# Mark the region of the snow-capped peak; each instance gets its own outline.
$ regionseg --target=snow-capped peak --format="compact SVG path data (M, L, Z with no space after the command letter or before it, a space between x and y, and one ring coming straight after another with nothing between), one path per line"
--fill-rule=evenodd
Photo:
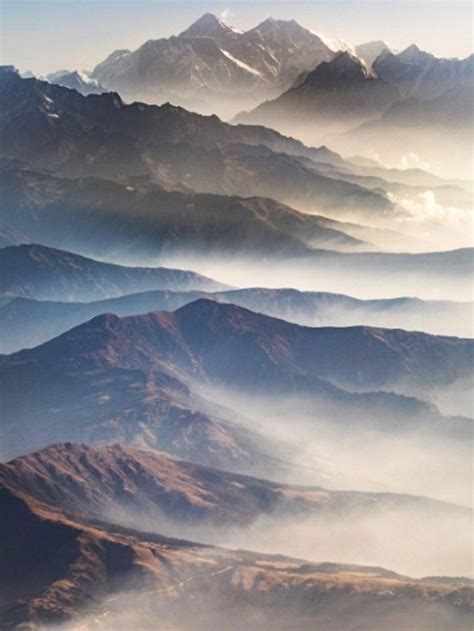
M261 76L261 73L247 64L231 55L229 52L221 48L221 52L222 52L224 56L230 60L239 67L256 76Z
M322 33L317 31L311 30L311 32L319 38L328 48L334 52L348 51L355 54L355 50L353 46L349 43L342 39L328 37L328 36Z
M206 37L210 36L215 37L218 35L223 35L238 34L237 30L227 24L222 18L210 13L206 13L179 35L183 37Z

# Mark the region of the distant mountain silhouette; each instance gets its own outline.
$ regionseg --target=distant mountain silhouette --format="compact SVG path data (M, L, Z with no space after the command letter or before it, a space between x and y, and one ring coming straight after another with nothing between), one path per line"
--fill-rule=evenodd
M13 72L0 73L1 96L0 101L0 137L9 148L8 155L28 162L37 167L48 168L69 176L95 176L132 181L134 176L148 176L166 188L245 196L258 195L275 198L283 202L296 201L311 206L313 212L333 209L343 205L349 208L388 211L394 206L383 192L368 190L356 184L330 177L319 171L317 162L340 163L343 159L324 147L315 149L263 127L225 124L215 116L205 117L168 104L160 107L141 104L125 105L117 94L92 95L85 97L74 91L34 79L23 79Z
M262 104L252 111L238 116L235 120L242 123L263 124L279 128L290 123L291 119L296 117L295 124L302 119L317 124L325 121L362 120L367 119L381 113L400 97L398 89L376 75L363 60L346 51L340 53L330 61L322 63L298 81L296 85L275 99Z
M0 294L4 297L20 296L45 300L89 300L123 295L139 288L143 290L154 289L173 290L217 290L220 286L215 282L192 272L162 268L150 268L128 267L99 262L72 253L32 244L25 244L0 249L0 265L2 269L0 284Z
M414 43L398 54L384 50L374 62L373 67L378 76L388 82L397 86L403 96L414 96L426 101L440 96L449 90L460 87L474 87L474 54L464 59L448 59L438 58L431 54L421 50Z

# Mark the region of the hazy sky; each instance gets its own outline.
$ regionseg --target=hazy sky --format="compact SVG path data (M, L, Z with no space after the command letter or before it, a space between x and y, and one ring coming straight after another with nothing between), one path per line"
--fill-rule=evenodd
M120 48L135 49L146 40L178 33L205 12L211 12L225 17L228 22L241 29L247 29L269 16L285 19L294 18L304 26L334 39L342 39L353 44L375 39L383 39L401 50L412 42L440 56L466 56L472 52L472 3L466 0L327 0L300 1L296 0L233 0L226 2L191 0L177 0L173 2L160 0L0 0L1 62L15 64L22 71L30 69L37 73L44 73L63 68L90 69L114 50Z

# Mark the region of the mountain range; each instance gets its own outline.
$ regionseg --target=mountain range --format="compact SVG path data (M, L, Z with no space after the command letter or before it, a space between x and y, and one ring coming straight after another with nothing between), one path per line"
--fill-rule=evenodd
M125 99L140 100L162 103L168 101L203 111L216 111L216 102L223 101L228 106L233 102L257 102L267 95L276 93L290 86L301 73L331 58L335 54L319 37L292 20L286 21L269 18L257 26L243 33L237 31L212 14L205 14L178 36L148 41L134 51L116 50L94 68L92 76L108 89L119 92Z
M358 185L328 177L318 171L317 162L343 162L339 156L322 147L315 149L262 127L223 124L216 116L205 117L168 105L162 107L139 104L125 105L117 94L91 95L85 98L77 92L34 79L23 79L12 71L0 73L2 87L0 136L8 149L8 155L69 176L95 176L120 179L146 175L167 188L185 187L204 192L246 196L250 194L270 196L284 202L295 200L308 205L309 198L314 211L338 207L343 203L352 208L365 208L385 212L393 207L383 192L368 190ZM24 125L23 115L27 112L28 126Z
M119 316L137 315L158 310L172 311L200 298L234 304L251 310L306 326L349 326L359 324L386 327L398 327L438 334L472 337L472 303L458 303L446 301L424 301L412 298L400 298L380 300L360 300L344 295L321 292L302 292L292 289L272 289L256 288L216 291L217 287L199 288L199 279L195 279L195 288L191 289L187 280L189 273L182 273L170 289L157 289L137 293L138 281L136 277L142 272L136 268L121 268L117 266L108 266L73 255L38 246L21 246L23 251L30 252L34 262L35 253L43 253L43 260L50 260L43 278L35 266L16 266L15 284L5 288L0 298L5 303L0 309L0 324L3 334L0 344L0 352L9 353L40 344L102 313L113 313ZM108 297L123 292L123 285L109 282L102 269L121 269L125 275L132 270L133 283L132 292L115 298ZM98 292L106 293L106 299L90 300ZM0 250L0 259L11 251L14 256L17 250L11 248L5 252ZM66 262L73 264L71 276ZM97 279L94 269L99 269L101 273ZM23 278L22 286L18 284L19 277ZM55 254L58 260L57 265L53 263ZM81 261L91 264L81 267ZM84 287L82 276L88 281Z
M165 190L162 186L138 179L128 184L90 177L67 179L11 161L3 161L0 166L0 184L5 211L2 218L3 229L17 232L31 242L48 243L55 246L85 250L94 255L104 251L102 234L108 233L107 253L113 255L117 251L141 254L142 258L186 251L224 253L271 253L277 250L286 255L309 253L314 247L330 247L343 250L373 249L371 245L346 233L344 223L318 216L312 216L296 211L284 204L262 197L241 197ZM369 238L372 232L360 230Z
M165 189L246 197L250 195L270 197L301 211L338 218L357 217L359 223L374 225L384 223L387 228L391 214L397 208L390 196L415 197L424 191L427 181L443 204L470 204L470 193L462 183L445 181L421 172L389 171L375 165L356 165L324 147L312 148L263 127L227 125L215 117L204 117L170 106L125 105L117 95L108 94L85 97L74 91L34 79L23 79L10 70L0 72L0 82L4 88L0 105L3 115L0 133L11 158L26 160L34 167L47 168L67 177L89 176L111 178L137 189L146 185L143 178ZM332 226L326 221L326 227L344 231L351 237L377 245L393 238L361 230L354 226ZM11 175L16 167L2 160L2 172ZM28 129L21 123L23 111L28 111ZM404 239L399 235L395 241L403 248ZM413 246L408 237L405 241L410 250Z
M338 53L332 60L322 63L305 75L304 79L274 100L260 105L252 112L240 115L235 119L239 122L263 124L277 128L285 127L292 120L298 123L310 122L314 125L318 124L331 125L332 121L345 120L348 127L353 126L359 121L375 117L386 109L401 97L396 85L379 78L372 69L368 67L362 59L347 51Z
M300 81L275 99L261 104L252 111L240 114L235 120L239 122L264 124L291 134L298 130L297 137L301 137L305 122L317 126L333 127L333 131L347 131L364 122L392 116L391 109L399 114L412 103L418 103L418 116L414 121L409 110L405 112L404 121L414 128L418 125L472 125L472 114L467 96L473 89L474 55L462 60L439 59L413 45L398 54L383 48L369 67L362 59L347 51L340 52L331 60L322 63L309 73ZM429 112L428 119L423 121L424 110Z
M161 449L185 458L241 470L260 452L257 468L266 466L272 460L258 435L235 424L236 417L209 399L202 399L195 384L229 388L265 396L295 395L312 400L312 408L344 423L350 408L352 424L359 419L389 428L405 423L429 432L464 436L467 441L469 423L461 419L446 420L431 406L416 399L387 392L391 387L412 392L417 386L429 391L469 376L472 359L472 341L366 327L338 328L305 328L227 304L201 299L171 313L161 312L121 318L106 313L38 347L1 358L3 417L1 439L3 459L46 446L53 439L92 443L121 441ZM28 437L28 447L24 443L25 433Z
M473 83L474 58L472 54L464 59L450 59L438 58L431 54L421 50L414 43L400 53L388 51L383 51L373 63L373 68L379 77L392 84L396 84L402 95L406 97L413 96L425 101L438 97L450 90L459 87L472 87Z
M325 147L313 148L262 127L225 124L216 117L205 117L168 105L161 107L141 104L125 105L117 95L107 94L84 97L77 92L34 79L24 79L9 69L0 72L2 95L0 102L3 118L0 133L9 156L29 162L33 166L52 169L57 175L107 177L135 184L134 176L146 176L167 189L245 196L250 194L271 197L307 212L331 214L346 206L351 212L359 212L362 218L383 216L394 207L386 193L407 197L415 196L430 186L443 203L458 204L470 192L467 183L445 181L420 170L388 170L375 163L360 165L347 160ZM22 113L28 111L28 129L22 123Z
M38 242L100 258L127 260L134 264L157 265L157 259L168 266L186 266L186 256L207 262L214 256L219 263L221 258L244 255L257 266L267 259L320 272L317 285L304 288L350 293L353 278L359 279L362 272L379 283L382 278L387 296L404 280L415 277L415 284L406 290L418 295L421 288L430 288L424 281L436 274L438 283L449 283L450 296L455 300L464 299L472 270L472 258L468 249L449 252L410 254L371 252L384 237L397 243L404 242L403 236L393 232L298 212L284 204L267 199L171 191L136 176L123 182L92 178L62 178L15 161L3 159L0 166L0 188L4 210L1 226L9 234L20 235L23 242ZM339 273L342 265L346 271L344 277ZM250 179L244 176L241 187ZM338 188L340 183L329 178ZM366 209L366 216L375 213Z

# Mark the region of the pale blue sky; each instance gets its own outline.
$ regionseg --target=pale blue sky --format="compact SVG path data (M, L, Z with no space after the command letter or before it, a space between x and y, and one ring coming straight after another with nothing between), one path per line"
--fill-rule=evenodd
M226 2L191 0L177 0L173 2L162 0L0 0L0 53L2 63L13 63L23 71L29 69L37 73L44 73L63 68L90 69L116 48L136 48L148 39L177 34L205 12L224 14L228 22L242 29L247 29L269 16L285 19L294 18L304 26L334 39L342 39L353 44L373 39L383 39L400 49L415 41L422 48L441 56L466 56L472 52L472 3L466 0L316 0L309 1L287 0L233 0Z

